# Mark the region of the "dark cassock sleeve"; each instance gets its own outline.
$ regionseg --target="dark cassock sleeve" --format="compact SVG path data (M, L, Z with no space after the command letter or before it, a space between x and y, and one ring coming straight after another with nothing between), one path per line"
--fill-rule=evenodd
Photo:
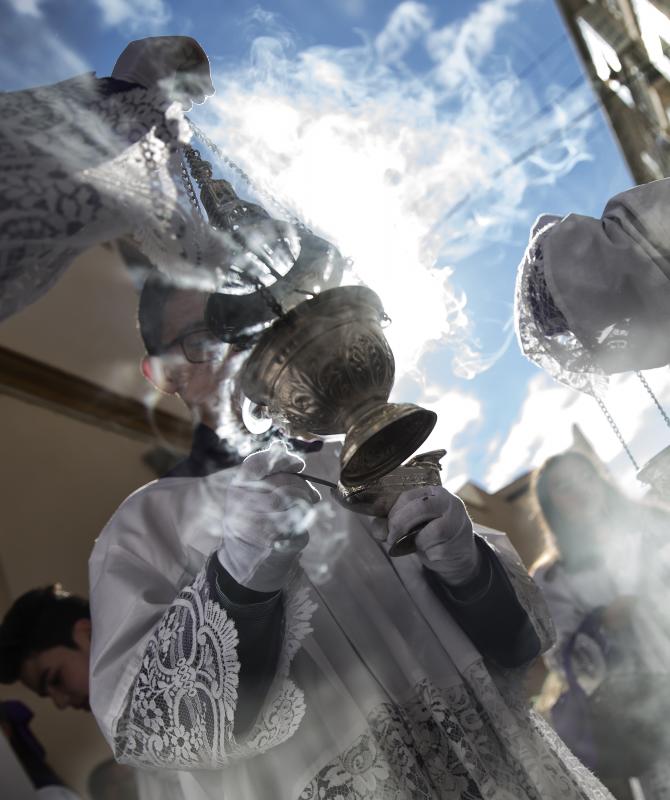
M220 563L214 554L210 559L207 568L207 577L210 587L210 596L216 600L235 624L238 637L238 657L240 664L237 711L234 722L234 733L239 736L250 728L262 706L274 678L281 648L283 629L283 601L281 592L263 593L246 588L237 583Z
M539 637L532 622L520 601L507 573L493 549L479 535L475 537L480 556L480 567L474 578L465 584L457 587L448 586L435 572L425 568L426 578L442 602L484 657L505 668L517 667L529 662L539 655L542 649Z

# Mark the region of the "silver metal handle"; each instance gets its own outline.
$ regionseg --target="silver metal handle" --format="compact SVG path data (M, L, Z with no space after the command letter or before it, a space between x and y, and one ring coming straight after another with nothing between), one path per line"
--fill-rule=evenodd
M422 523L409 531L408 533L396 540L389 550L388 555L394 558L412 554L416 552L415 538L424 526L425 522ZM307 474L303 473L294 473L306 480L312 482L328 487L338 492L337 484L322 478Z
M304 473L294 473L299 477L303 478L308 481L315 483L337 490L338 486L335 483L322 478L311 475Z
M395 541L388 551L388 555L394 558L412 554L416 552L416 546L415 541L417 536L426 523L422 522L421 524L416 526L406 534Z

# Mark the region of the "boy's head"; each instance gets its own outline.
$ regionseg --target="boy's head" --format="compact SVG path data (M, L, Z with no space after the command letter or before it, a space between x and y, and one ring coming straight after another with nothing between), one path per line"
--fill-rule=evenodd
M140 297L138 316L139 328L147 354L142 361L142 372L147 379L163 392L178 395L194 414L212 427L216 427L222 384L234 371L233 363L238 351L223 343L208 331L205 321L205 311L209 293L193 288L178 287L155 268L144 283Z
M29 591L17 599L6 614L0 626L0 683L12 683L18 680L41 696L50 697L58 708L70 707L89 710L89 664L91 633L90 609L87 600L62 591L59 584Z

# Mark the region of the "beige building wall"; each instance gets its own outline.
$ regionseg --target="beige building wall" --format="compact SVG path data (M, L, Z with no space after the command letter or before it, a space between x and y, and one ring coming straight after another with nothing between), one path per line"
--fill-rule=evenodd
M525 565L529 569L545 551L549 543L546 537L539 508L534 498L532 486L534 472L528 471L491 494L473 482L467 482L457 492L465 504L474 521L506 533ZM600 466L605 474L608 470L598 457L591 444L577 425L573 425L573 443L567 450L583 453Z
M4 580L1 614L5 612L7 603L32 588L60 581L67 590L88 596L87 562L94 540L121 501L136 488L154 478L141 459L147 445L10 398L0 397L0 415L4 456L0 470L0 483L3 493L2 538L1 558ZM32 729L46 749L48 760L66 782L84 795L86 779L93 766L111 756L91 714L73 710L57 711L51 702L15 686L1 686L0 699L22 699L35 713Z
M0 533L0 615L4 615L9 603L31 588L58 582L76 594L88 595L87 562L94 540L125 496L155 477L141 459L152 443L115 433L0 393L0 440L2 444L0 479L2 518ZM135 323L137 296L134 285L113 249L97 248L78 260L54 289L39 301L0 326L0 345L84 378L124 396L141 400L150 392L138 369L142 349ZM86 798L86 780L93 766L112 756L91 714L73 710L57 711L51 703L17 686L0 687L0 699L19 699L34 711L32 729L46 749L48 761L68 784ZM163 397L159 405L174 414L185 415L179 403Z

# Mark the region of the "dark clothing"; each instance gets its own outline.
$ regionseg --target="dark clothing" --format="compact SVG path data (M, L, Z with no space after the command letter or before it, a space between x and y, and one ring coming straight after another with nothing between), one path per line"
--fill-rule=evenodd
M528 616L519 601L502 566L493 551L481 537L475 537L481 558L479 572L470 582L458 587L449 587L434 573L425 568L426 579L446 607L480 652L499 666L509 668L527 664L540 654L541 644Z
M238 657L241 667L239 676L238 693L239 703L233 727L237 736L251 727L273 680L281 647L283 631L283 605L281 592L261 593L240 586L225 569L215 554L209 560L207 574L211 595L235 622L238 634Z
M225 439L220 439L212 428L201 423L194 430L190 454L162 477L168 478L173 477L204 477L217 471L231 467L241 463L242 458L238 451L230 446Z
M46 754L44 748L34 735L29 726L34 714L24 703L17 701L5 701L0 703L0 726L3 730L0 735L6 734L11 747L24 769L35 789L51 786L64 786L63 782L46 761Z

